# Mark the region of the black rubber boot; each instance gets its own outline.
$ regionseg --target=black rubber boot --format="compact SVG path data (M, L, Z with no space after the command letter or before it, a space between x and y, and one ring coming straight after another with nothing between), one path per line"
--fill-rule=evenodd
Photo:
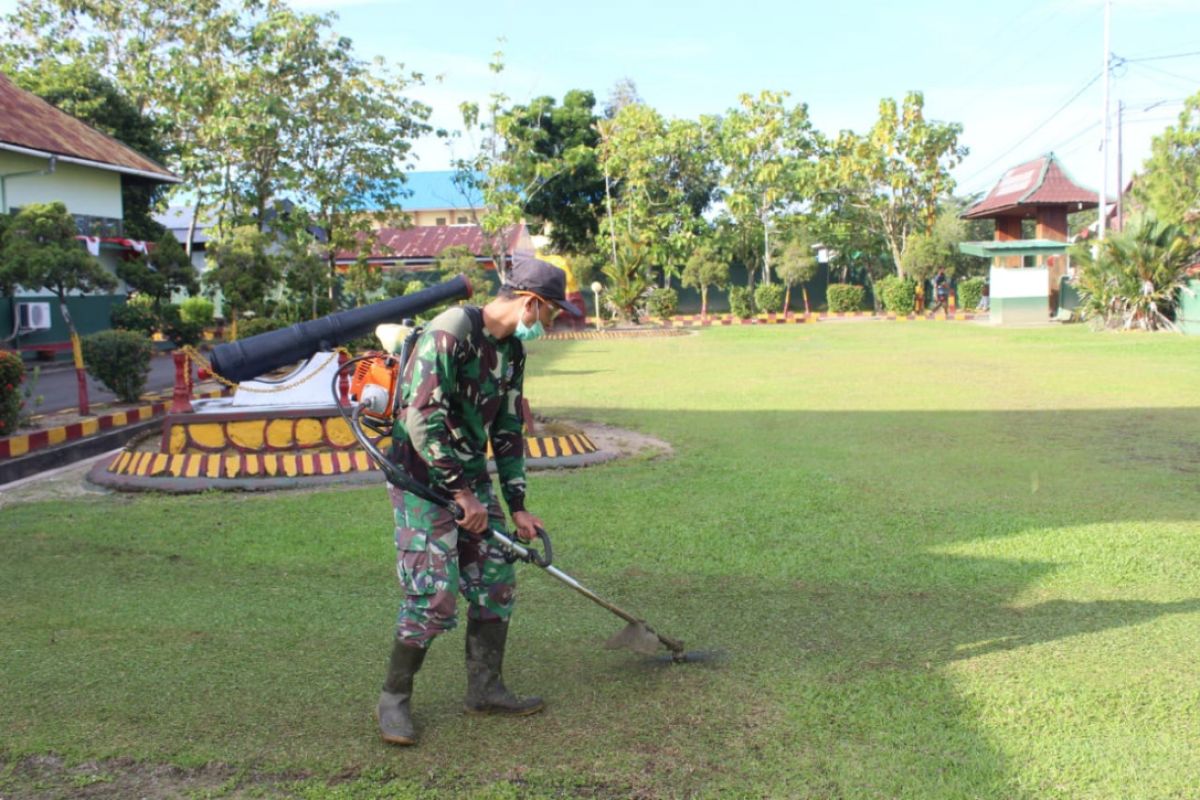
M398 745L413 745L416 740L410 709L414 677L421 667L427 651L421 648L408 646L396 640L393 646L386 680L378 701L377 714L381 736L385 742Z
M466 656L468 687L464 705L467 713L481 715L494 714L516 716L530 715L543 711L545 704L540 697L519 698L505 687L502 680L502 667L508 630L508 621L482 622L468 618L466 638Z

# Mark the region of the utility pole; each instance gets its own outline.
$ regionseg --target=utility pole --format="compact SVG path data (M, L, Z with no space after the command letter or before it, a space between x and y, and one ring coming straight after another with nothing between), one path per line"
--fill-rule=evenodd
M1123 112L1124 106L1123 101L1118 101L1117 130L1117 163L1116 168L1117 186L1115 231L1123 231L1123 193L1124 189L1123 174L1123 147L1122 142L1123 120Z
M1111 0L1105 0L1104 13L1104 47L1103 70L1103 109L1102 120L1103 124L1102 153L1102 178L1099 196L1099 206L1098 239L1102 241L1105 237L1107 204L1108 166L1108 143L1110 130L1109 109L1111 46Z

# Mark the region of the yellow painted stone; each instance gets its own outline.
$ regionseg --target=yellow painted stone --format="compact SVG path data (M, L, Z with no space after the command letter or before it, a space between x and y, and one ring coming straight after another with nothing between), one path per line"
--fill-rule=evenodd
M94 418L90 418L82 421L81 426L82 434L86 436L94 434L99 431L99 424L98 420Z
M321 474L334 474L332 454L324 453L319 455L320 471Z
M229 440L235 446L243 450L258 451L262 449L264 443L265 425L262 420L251 420L247 421L227 422L226 429Z
M16 456L23 455L28 452L29 446L29 440L28 436L15 436L10 439L9 444L10 456Z
M149 474L152 476L156 476L160 475L164 472L168 462L168 455L166 454L160 453L155 455L154 459L150 468Z
M201 447L208 449L223 449L226 445L226 440L224 428L220 423L199 423L186 426L192 442Z
M296 420L295 434L298 445L302 447L312 447L323 443L325 430L320 420L309 418Z
M534 458L539 458L543 456L543 450L540 440L536 438L527 438L526 441L527 447L529 451L529 455Z
M293 420L287 419L277 419L268 422L266 432L266 441L269 447L275 449L284 449L292 447L294 443L293 430Z
M126 412L117 412L112 415L112 423L114 427L124 425L128 423Z
M170 456L170 461L168 469L172 476L179 477L182 473L184 461L185 461L184 456L176 454Z
M225 471L226 477L232 478L237 477L241 468L241 456L226 456L224 460L225 464Z
M293 455L284 455L280 458L281 462L282 470L288 477L292 477L296 476L298 472L297 457Z
M187 461L184 473L186 477L193 478L198 476L203 462L203 457L196 455L187 456Z
M326 435L330 443L338 447L347 447L355 443L355 439L348 425L344 419L340 417L330 417L325 424Z
M128 451L124 451L110 466L109 471L119 474L123 472L125 468L132 456Z
M249 454L244 458L246 459L245 468L246 473L251 476L257 476L260 471L260 456L253 454Z
M66 429L62 427L48 429L47 433L48 443L52 445L61 443L66 441Z
M170 430L167 447L167 451L173 454L177 454L185 452L187 444L187 439L188 435L186 426L180 425L173 425Z
M265 474L271 477L277 475L279 467L278 458L277 456L268 454L263 457L263 465Z
M345 453L338 453L336 455L339 472L348 472L351 468L351 459L349 454Z
M218 478L220 475L220 459L216 456L208 456L206 460L206 475L210 478Z

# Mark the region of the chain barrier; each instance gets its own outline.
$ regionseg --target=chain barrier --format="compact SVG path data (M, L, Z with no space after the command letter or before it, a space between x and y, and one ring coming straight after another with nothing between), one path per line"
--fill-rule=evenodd
M349 351L344 348L336 348L325 362L305 376L294 382L280 386L267 389L256 388L228 380L217 373L212 367L211 363L191 345L187 345L182 348L183 352L199 366L207 371L213 378L226 387L257 394L269 394L282 392L304 384L319 374L340 355L351 355Z

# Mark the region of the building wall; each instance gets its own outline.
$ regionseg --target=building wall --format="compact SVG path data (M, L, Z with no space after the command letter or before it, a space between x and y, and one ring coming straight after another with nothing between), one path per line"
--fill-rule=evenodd
M1009 268L992 266L989 278L989 322L1000 325L1046 323L1049 317L1049 270L1045 267Z
M471 211L462 209L423 209L408 212L412 219L412 224L417 227L431 227L440 224L446 225L461 224L474 224Z
M34 203L63 202L71 213L116 219L123 219L120 173L59 162L54 173L47 175L32 175L9 178L5 182L6 204L9 210ZM0 150L0 174L42 169L47 166L47 160Z

